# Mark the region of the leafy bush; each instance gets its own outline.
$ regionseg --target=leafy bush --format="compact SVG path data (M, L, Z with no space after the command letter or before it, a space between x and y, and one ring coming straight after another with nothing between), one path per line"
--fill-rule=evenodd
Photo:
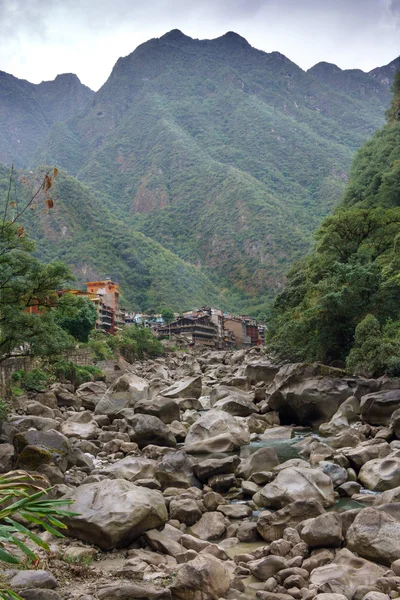
M357 326L355 332L355 341L354 346L350 352L347 361L347 365L350 370L356 374L368 377L379 376L385 374L392 376L400 376L400 322L389 321L382 330L378 321L373 315L369 314Z
M103 376L103 372L98 368L93 365L83 366L76 365L75 363L66 361L61 359L54 363L51 367L52 372L58 381L73 383L75 389L85 382L95 380Z
M163 348L161 343L153 334L149 328L139 327L135 325L128 326L115 336L116 340L117 348L120 353L128 362L132 363L137 358L141 359L145 356L152 357L163 355Z
M54 376L40 369L36 368L28 372L23 369L21 369L15 372L12 377L12 380L20 385L20 387L26 391L32 391L37 392L45 390L54 380Z
M29 560L38 561L38 556L21 539L21 534L26 536L30 541L48 552L50 549L47 543L32 531L19 522L21 517L36 527L40 527L58 537L63 537L59 530L67 528L59 519L66 515L77 514L65 511L62 507L71 504L72 500L60 499L52 499L48 497L47 481L43 476L36 474L29 474L23 471L12 471L0 477L0 560L11 565L18 565L22 564L15 551L19 549ZM14 592L0 582L0 600L22 600L19 595Z

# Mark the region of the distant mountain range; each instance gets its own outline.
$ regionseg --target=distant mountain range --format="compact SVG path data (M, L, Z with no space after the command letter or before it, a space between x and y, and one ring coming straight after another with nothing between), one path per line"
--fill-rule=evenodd
M220 292L230 305L257 313L281 287L288 266L309 249L313 231L342 195L353 154L384 121L384 114L390 102L390 89L400 58L367 74L359 70L343 70L327 63L319 63L306 72L278 52L266 53L251 47L245 39L232 31L214 40L195 40L176 30L140 45L132 54L118 60L107 82L94 94L73 75L63 75L37 86L0 73L0 162L33 168L43 164L56 165L86 184L93 193L92 197L132 239L153 240L177 257L196 266L195 272L206 278L212 294ZM101 263L101 244L94 241L84 259L94 276L102 276L106 271L124 284L126 276ZM129 293L138 308L148 308L153 296L144 291L140 299ZM172 290L164 290L164 304L173 303L175 308L186 308L187 299L169 301ZM64 251L64 260L73 262L69 249ZM45 253L46 240L41 239L41 251ZM117 235L112 251L117 256ZM74 252L82 255L75 243Z

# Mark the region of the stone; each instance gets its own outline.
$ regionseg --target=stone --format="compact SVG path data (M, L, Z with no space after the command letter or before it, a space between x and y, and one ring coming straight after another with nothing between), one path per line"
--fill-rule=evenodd
M108 585L101 588L97 591L96 596L97 600L171 600L171 593L167 588L150 584L137 583L121 584Z
M68 497L74 501L73 506L68 506L67 510L78 514L69 516L64 519L67 526L69 535L98 546L103 550L110 550L114 548L124 548L146 531L160 526L168 520L168 514L163 496L159 491L140 487L124 479L117 479L107 482L103 482L84 484L69 493Z
M155 477L157 462L153 460L135 456L126 456L126 457L113 463L104 470L107 474L111 474L118 479L125 479L133 482L140 479L150 479Z
M200 375L195 377L189 377L175 383L167 389L162 390L161 395L167 398L193 398L197 399L201 396L202 388L202 379Z
M355 429L351 428L347 428L346 430L342 431L335 436L332 441L332 448L337 449L345 447L355 447L361 442L365 441L365 436L359 431Z
M257 521L257 528L262 538L269 542L282 538L284 534L285 529L289 527L294 527L306 519L311 517L315 517L325 512L321 503L314 499L303 501L297 501L288 504L283 508L274 512L265 511L261 513Z
M26 413L30 415L38 416L55 419L55 414L54 410L36 401L31 401L25 404L25 409Z
M383 575L384 569L373 563L357 556L345 548L337 552L333 561L312 571L309 580L311 584L317 587L319 593L336 593L345 595L350 600L361 586L367 585L374 586L379 578Z
M364 596L362 600L390 600L390 598L388 595L381 592L380 592L373 591L369 592Z
M253 496L254 502L259 506L263 506L278 510L287 504L299 500L304 500L317 499L325 507L332 506L335 501L332 480L320 470L316 469L299 467L293 467L285 469L278 473L277 477L272 483L268 484Z
M224 597L229 590L231 579L228 568L225 566L224 562L208 554L203 554L188 562L181 567L178 571L175 579L170 588L171 595L173 600L208 600L217 600Z
M10 580L9 584L12 589L19 590L26 588L55 589L58 585L57 581L53 575L47 571L43 570L20 570Z
M208 512L203 514L201 518L191 529L193 534L203 540L209 541L210 540L216 540L222 537L226 530L226 524L224 516L219 512Z
M12 470L14 458L14 445L6 443L2 443L0 446L0 473L6 473L11 470Z
M250 521L242 521L239 526L237 530L236 535L239 541L245 543L249 543L254 542L259 540L260 538L257 528L257 523Z
M237 474L247 480L253 473L267 471L272 471L275 467L279 465L279 460L275 448L271 447L263 447L255 451L247 458L242 460Z
M234 473L240 463L239 457L235 455L223 458L203 460L194 465L193 469L196 476L201 482L205 482L212 476L217 475Z
M244 395L237 392L231 392L230 394L222 398L216 402L212 405L215 409L224 411L234 416L243 417L247 417L252 414L260 412L259 410L252 400Z
M400 409L396 409L392 414L391 416L390 425L393 430L395 435L397 439L400 439Z
M133 414L128 408L128 411L124 411L124 418L127 424L128 432L132 441L137 443L140 449L141 449L150 444L159 446L172 447L176 447L176 440L166 425L157 417L151 415Z
M364 486L373 491L386 491L400 486L400 458L389 456L385 458L371 460L364 464L361 469L358 476L359 480Z
M245 504L226 504L218 506L217 511L222 513L225 516L231 519L243 519L248 517L252 515L252 509Z
M273 382L275 376L279 371L279 366L273 365L267 361L262 360L249 363L246 367L246 375L248 382L252 385L262 382L269 384Z
M85 409L94 411L99 401L103 398L107 391L107 385L102 381L92 381L88 382L85 382L78 387L76 391L76 395L80 398L82 405Z
M327 368L322 365L288 364L280 369L273 382L269 402L270 409L278 411L282 423L296 423L302 425L319 425L330 420L344 401L353 395L354 391L349 382L343 378L343 371L331 368Z
M174 421L180 421L180 411L179 404L171 398L166 398L161 396L157 396L151 400L145 399L139 400L134 407L134 412L136 413L152 415L158 417L163 423L168 424L172 423Z
M342 452L344 455L356 469L359 469L368 461L378 458L384 458L390 454L392 450L389 444L383 440L375 439L377 440L367 440L359 444L356 448L348 449L343 449Z
M36 402L39 402L45 406L46 406L52 409L56 409L58 407L55 393L51 391L45 391L47 392L36 393L35 398Z
M29 589L19 590L19 596L25 600L63 600L59 593L54 590L46 589L42 589L31 588ZM79 599L82 600L82 598Z
M249 432L246 424L234 417L223 411L213 409L204 414L194 423L190 427L184 445L188 445L203 441L220 435L224 435L228 434L235 442L237 447L248 444L249 442Z
M202 513L197 503L194 499L187 498L183 499L174 499L170 501L169 507L170 519L176 519L182 523L184 523L188 526L191 526L201 519Z
M346 534L347 547L352 551L366 559L372 560L389 566L395 561L400 558L400 522L391 516L372 507L368 507L360 510Z
M91 411L83 411L85 412L71 413L67 420L62 423L61 428L61 433L67 437L72 437L85 440L95 439L100 431L96 422L93 418Z
M193 472L192 458L186 454L186 452L181 450L167 452L158 462L155 474L156 479L160 482L162 489L166 489L168 487L173 487L186 489L191 486L199 487L200 485Z
M400 408L400 389L389 390L391 389L378 391L362 396L360 403L360 410L363 421L365 421L373 425L389 425L392 413Z
M259 580L264 581L273 576L280 571L286 568L287 566L286 560L282 557L278 556L265 556L261 558L253 561L249 561L247 565L253 575Z
M238 486L238 482L234 474L222 474L220 475L215 475L209 478L208 482L208 486L212 488L215 492L221 493L228 492L232 488Z
M185 442L184 451L190 454L202 454L223 453L232 452L239 449L240 445L235 437L228 433L212 436L211 438L202 440L189 444Z
M348 477L348 474L346 469L332 462L324 461L319 461L319 467L324 473L330 477L334 486L335 487L339 486L346 482Z
M167 554L175 557L185 551L182 545L167 534L160 532L155 529L152 530L146 531L143 535L144 539L151 548L155 551L163 554Z
M309 546L313 548L324 547L340 547L343 541L342 528L340 516L336 513L331 512L317 516L317 517L304 521L300 526L301 528L300 535L303 541Z

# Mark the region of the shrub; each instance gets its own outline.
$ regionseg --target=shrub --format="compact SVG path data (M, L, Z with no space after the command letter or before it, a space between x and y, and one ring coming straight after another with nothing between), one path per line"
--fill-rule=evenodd
M12 377L12 380L20 385L20 387L26 391L32 391L37 392L45 390L54 380L54 377L51 375L38 368L28 371L21 369L15 372Z

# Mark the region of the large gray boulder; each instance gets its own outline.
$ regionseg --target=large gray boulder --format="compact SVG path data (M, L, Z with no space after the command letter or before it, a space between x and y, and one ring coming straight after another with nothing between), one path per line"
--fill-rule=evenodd
M201 395L202 387L202 379L200 375L195 377L187 377L175 383L167 389L162 390L161 395L168 398L194 398L198 399Z
M322 423L319 428L320 433L327 436L336 435L341 432L349 429L350 424L356 421L359 421L360 405L359 401L355 396L351 396L341 404L336 412L328 423Z
M274 481L268 484L253 496L253 500L257 505L275 509L283 508L288 503L303 500L317 499L325 507L332 506L335 502L333 484L331 478L318 469L298 467L292 467L280 471Z
M103 550L126 547L146 531L162 526L168 520L168 513L163 496L160 492L141 487L123 479L106 481L84 484L75 489L68 497L73 500L73 504L66 507L69 512L77 514L65 517L65 522L68 528L68 535L98 546Z
M197 537L203 540L216 540L222 537L226 530L226 524L225 517L219 512L207 512L203 514L201 518L192 528L192 533Z
M193 473L193 458L189 456L182 450L177 450L164 455L158 463L156 469L155 476L161 485L162 489L172 487L185 489L192 486L200 487L200 485Z
M343 540L342 529L342 525L340 517L337 513L329 512L318 516L314 518L308 519L300 525L300 535L303 541L309 546L313 548L326 547L339 547Z
M134 414L131 408L123 411L124 419L127 425L127 432L129 433L131 441L136 442L141 449L150 444L168 447L176 447L176 439L166 425L157 417L150 415Z
M179 570L173 583L170 587L171 594L173 600L213 600L217 600L224 597L229 590L231 579L229 571L226 565L219 559L209 554L197 555L197 557L183 565Z
M373 425L389 425L392 413L396 410L400 408L400 389L393 390L386 390L378 391L365 395L361 398L360 407L361 415L363 420Z
M258 472L263 472L272 471L275 467L279 465L279 460L275 448L271 447L264 447L258 449L247 458L242 460L239 468L238 469L238 475L248 480L252 474Z
M357 447L348 449L342 449L341 451L344 455L356 469L360 469L364 464L371 460L379 458L384 458L392 453L392 449L386 441L378 438L376 438L360 443Z
M258 407L253 403L254 395L245 392L241 392L234 388L227 386L217 386L211 391L210 400L211 407L220 410L227 412L233 416L246 417L259 411Z
M107 467L104 471L108 474L112 474L117 479L125 479L132 482L142 479L151 479L155 477L157 461L141 457L133 456L127 456L124 458L119 460Z
M69 413L69 416L67 420L63 422L60 429L62 434L67 437L72 437L83 440L88 440L97 438L97 437L100 432L97 422L93 418L91 411L83 411L85 412Z
M281 368L271 387L271 394L269 400L269 409L278 411L282 423L294 423L304 425L319 425L330 420L337 411L340 405L348 398L354 395L353 380L342 379L342 370L328 368L322 365L290 364Z
M260 382L264 382L268 384L272 383L276 375L279 371L280 367L272 364L268 361L264 360L260 360L258 361L254 361L248 364L246 368L246 376L250 384L253 385Z
M374 459L369 461L363 465L359 473L358 477L360 481L364 486L373 491L385 491L400 486L400 457L390 456L380 459Z
M247 425L243 422L223 411L217 410L211 410L202 416L194 423L190 427L185 441L185 445L189 445L221 435L228 434L236 443L238 447L249 443L250 435Z
M336 553L334 560L330 563L317 568L312 571L310 577L310 583L317 587L319 592L326 593L333 593L342 594L351 600L358 589L364 586L375 586L379 578L383 576L385 569L377 565L354 554L347 549L342 549Z
M294 527L306 519L319 516L325 512L321 503L314 499L303 501L299 500L288 504L283 508L274 512L264 511L259 517L257 523L257 529L263 539L269 542L282 538L284 531L287 527Z
M389 566L396 560L400 559L400 522L385 512L372 507L368 507L360 511L346 534L347 546L350 550L367 559Z
M180 421L180 411L179 404L174 400L170 398L166 398L161 396L157 396L151 400L145 399L140 400L135 404L134 411L135 413L152 415L158 417L163 423L168 424L172 423L174 421Z

